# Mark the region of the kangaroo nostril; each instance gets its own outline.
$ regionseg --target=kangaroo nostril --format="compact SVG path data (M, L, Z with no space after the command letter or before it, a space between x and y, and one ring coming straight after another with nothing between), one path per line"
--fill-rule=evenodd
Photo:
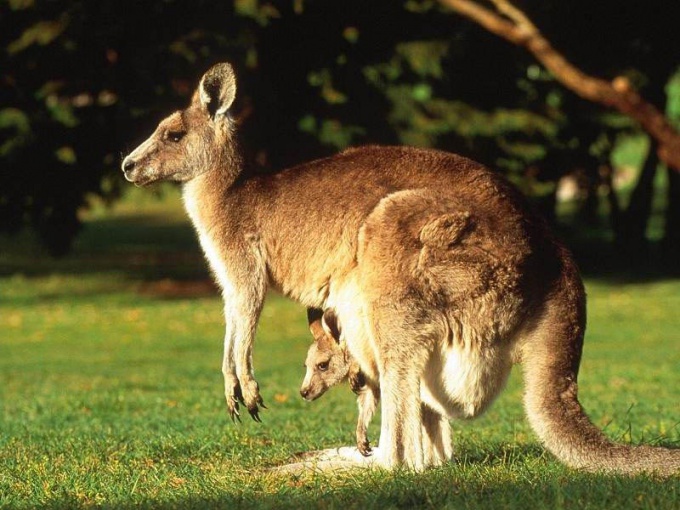
M122 168L124 172L128 172L132 170L134 168L135 164L134 160L133 160L129 158L125 158L124 162L123 160Z
M302 389L301 388L300 393L303 398L306 398L309 393L309 390L307 389Z

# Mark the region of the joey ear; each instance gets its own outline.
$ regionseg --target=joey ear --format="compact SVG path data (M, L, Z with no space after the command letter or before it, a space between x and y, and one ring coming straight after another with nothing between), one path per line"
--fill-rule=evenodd
M332 309L328 309L324 311L322 319L322 324L323 328L336 342L340 343L340 336L341 332L336 314Z
M212 118L225 114L234 101L236 92L236 81L233 69L230 64L225 62L217 64L212 67L205 73L200 82L198 90L200 101L202 105L208 112Z
M322 323L323 311L319 309L313 308L308 308L307 313L308 323L310 331L314 339L316 340L320 338L326 334Z

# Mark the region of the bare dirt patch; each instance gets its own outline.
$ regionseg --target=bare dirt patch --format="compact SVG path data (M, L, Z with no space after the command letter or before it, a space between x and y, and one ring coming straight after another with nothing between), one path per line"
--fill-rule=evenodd
M218 290L213 281L209 279L189 280L179 280L168 278L160 280L147 282L140 285L138 292L142 295L167 299L174 299L200 297L214 297L218 295Z

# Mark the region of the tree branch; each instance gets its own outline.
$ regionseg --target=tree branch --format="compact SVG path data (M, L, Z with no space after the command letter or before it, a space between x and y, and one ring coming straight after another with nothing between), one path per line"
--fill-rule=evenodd
M626 77L617 77L611 82L585 74L562 56L541 33L526 15L507 0L492 0L498 12L486 8L473 0L439 0L444 4L493 33L517 45L525 48L568 89L585 99L617 110L638 122L644 131L658 142L658 155L661 160L680 172L680 134L669 122L665 115L653 105L642 98L631 86Z
M538 29L524 13L506 0L492 0L498 11L504 14L509 18L516 23L517 26L528 32L534 33L538 33Z

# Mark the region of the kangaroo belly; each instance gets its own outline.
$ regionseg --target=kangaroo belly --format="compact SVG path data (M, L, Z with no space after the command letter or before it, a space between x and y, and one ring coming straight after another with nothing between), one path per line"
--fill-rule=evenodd
M434 352L427 363L421 382L421 400L440 413L450 418L467 419L477 417L487 409L503 388L508 378L512 364L508 349L502 346L495 346L482 349L471 349L453 345Z

